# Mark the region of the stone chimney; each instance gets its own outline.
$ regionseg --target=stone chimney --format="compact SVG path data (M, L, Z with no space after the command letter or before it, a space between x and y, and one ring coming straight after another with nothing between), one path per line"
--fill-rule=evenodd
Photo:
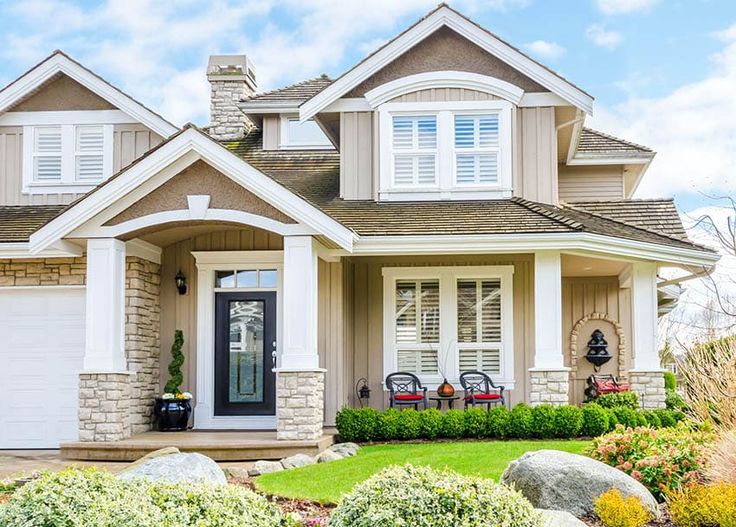
M252 64L245 55L211 55L209 59L207 69L207 78L211 85L210 118L210 128L209 132L212 137L219 140L240 140L253 125L237 106L239 102L252 96L256 90L256 83L254 69Z

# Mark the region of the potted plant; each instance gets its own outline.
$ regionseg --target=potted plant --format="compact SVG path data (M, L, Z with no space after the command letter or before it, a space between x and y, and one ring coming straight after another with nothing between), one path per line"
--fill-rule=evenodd
M170 377L165 387L163 395L155 400L154 412L159 431L186 431L192 410L191 405L192 395L188 392L181 392L180 387L183 382L183 377L181 369L184 359L182 348L184 341L182 330L176 330L173 344L171 349L172 359L168 367Z

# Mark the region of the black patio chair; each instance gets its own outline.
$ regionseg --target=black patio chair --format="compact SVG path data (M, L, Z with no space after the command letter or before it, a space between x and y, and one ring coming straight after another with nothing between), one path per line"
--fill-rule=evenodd
M504 405L505 401L503 396L504 386L496 386L488 375L479 371L464 372L460 376L460 382L465 392L465 396L464 401L466 410L468 406L485 405L489 411L493 404L499 404Z
M396 372L388 375L385 380L386 387L389 389L389 399L390 407L394 408L398 406L413 406L418 410L421 403L426 410L427 406L427 388L422 386L418 377L412 373L406 372Z

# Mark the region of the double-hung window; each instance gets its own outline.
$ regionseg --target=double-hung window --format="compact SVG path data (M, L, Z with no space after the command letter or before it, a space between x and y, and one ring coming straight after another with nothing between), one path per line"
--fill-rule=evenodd
M455 179L456 185L492 185L498 183L500 146L499 137L499 114L473 115L455 114L454 119Z
M62 124L59 125L24 126L23 181L24 192L47 192L50 188L60 192L71 191L87 191L93 186L106 179L112 174L113 125L91 124L76 125Z
M412 116L395 115L392 122L393 168L393 184L398 187L411 187L432 186L436 185L437 159L437 119L435 115Z
M415 374L430 385L440 382L445 377L456 383L460 374L467 371L482 371L509 387L513 386L513 351L512 266L457 266L453 267L418 267L384 268L384 373L407 371Z

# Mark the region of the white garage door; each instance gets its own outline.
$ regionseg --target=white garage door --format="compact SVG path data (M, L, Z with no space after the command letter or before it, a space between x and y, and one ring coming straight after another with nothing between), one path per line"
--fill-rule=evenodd
M77 440L78 375L82 368L85 337L85 296L83 288L48 288L30 289L0 289L0 449L58 448L60 442Z

